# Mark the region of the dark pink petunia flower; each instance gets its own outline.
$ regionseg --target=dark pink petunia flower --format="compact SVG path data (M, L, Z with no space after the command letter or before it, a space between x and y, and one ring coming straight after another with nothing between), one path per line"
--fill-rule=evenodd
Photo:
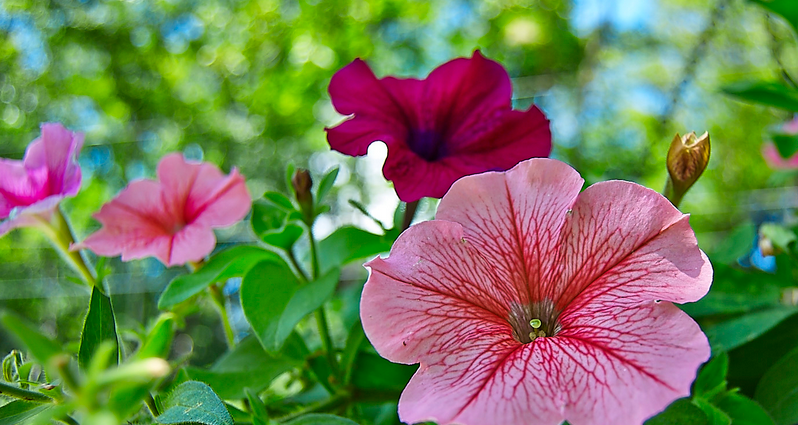
M241 220L250 211L251 199L245 185L244 178L234 168L229 175L225 175L213 164L187 162L181 154L171 154L164 157L158 165L158 181L140 180L132 182L114 199L105 205L93 216L103 224L102 228L85 239L82 243L75 245L73 249L89 249L101 256L115 256L121 254L123 261L153 256L167 266L180 265L201 260L214 249L216 241L212 228L229 226Z
M565 420L575 425L640 424L678 398L688 395L698 367L711 355L707 339L691 318L671 303L695 302L708 291L712 277L712 266L698 246L687 218L660 194L631 182L613 181L595 184L580 193L583 182L577 172L562 162L546 159L531 159L504 173L487 173L460 179L441 201L436 220L414 225L400 236L386 259L377 258L366 264L372 270L362 295L361 316L366 335L380 354L393 362L421 365L400 397L399 414L403 422L435 421L440 424L555 425Z
M528 158L548 156L551 150L551 135L547 119L537 107L533 106L525 112L512 110L511 102L512 86L508 75L501 65L483 57L477 50L471 59L458 58L437 67L425 80L389 78L377 79L366 63L358 58L332 76L329 89L333 105L339 113L353 116L335 127L327 129L328 141L332 149L351 156L364 156L371 142L382 141L388 146L388 156L382 171L386 179L393 181L396 192L402 201L412 202L424 197L442 197L455 181L463 176L493 170L505 170Z
M85 139L83 133L73 133L58 123L46 123L41 125L41 135L28 146L22 161L0 159L0 219L7 219L0 224L0 237L15 228L37 225L43 220L47 221L62 199L76 195L80 189L81 171L77 161L77 157Z

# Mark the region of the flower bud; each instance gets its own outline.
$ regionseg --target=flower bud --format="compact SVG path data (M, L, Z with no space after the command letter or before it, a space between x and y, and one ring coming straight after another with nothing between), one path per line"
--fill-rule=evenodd
M665 194L674 205L678 206L683 196L698 179L705 169L709 161L710 153L710 138L707 132L698 138L693 131L683 136L676 134L668 151L666 163L669 175L668 184Z
M312 181L309 171L301 168L296 170L291 179L291 183L297 200L305 217L312 213L313 198L311 193Z

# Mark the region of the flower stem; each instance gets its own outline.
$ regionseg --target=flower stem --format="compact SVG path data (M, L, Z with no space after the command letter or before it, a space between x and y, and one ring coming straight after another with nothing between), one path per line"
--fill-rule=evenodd
M40 403L46 403L53 402L53 399L43 394L36 392L23 389L15 386L0 382L0 395L6 396L18 399Z
M97 282L93 272L89 267L79 251L70 251L70 246L75 240L70 226L65 217L59 208L55 208L48 222L44 217L38 216L42 225L40 227L62 257L81 277L89 286L96 286ZM102 291L103 288L98 288Z
M235 335L230 322L225 303L225 298L219 287L215 284L211 284L208 288L208 291L213 302L221 319L228 347L232 349L235 345Z
M670 176L667 177L666 185L663 191L663 194L677 209L683 197L684 193L677 193L673 184L672 180Z
M407 203L406 204L406 208L402 224L402 232L408 228L409 228L415 216L419 204L419 200Z
M335 356L334 348L330 334L328 323L323 305L315 311L315 316L324 352L334 377L338 377L339 368L337 360ZM314 280L320 278L320 270L317 247L317 243L313 235L312 224L308 226L308 232L309 238L312 269L312 276Z

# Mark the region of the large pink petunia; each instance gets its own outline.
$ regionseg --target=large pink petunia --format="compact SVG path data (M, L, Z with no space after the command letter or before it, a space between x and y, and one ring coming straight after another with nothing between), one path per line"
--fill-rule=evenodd
M509 76L500 64L485 58L477 50L471 58L457 58L438 67L424 80L388 77L378 80L366 63L358 58L332 76L329 89L333 105L339 113L354 116L335 127L326 129L329 143L332 149L351 156L365 155L371 142L382 141L388 146L388 156L382 171L386 179L393 181L396 192L402 201L412 202L424 197L442 197L455 181L463 176L493 170L507 170L526 158L549 156L551 149L551 136L548 120L535 105L525 112L512 110L511 100L512 88Z
M403 422L435 421L441 424L555 425L565 420L575 425L640 424L681 396L687 396L698 367L711 355L707 339L691 318L671 303L698 301L708 290L712 279L712 266L698 246L687 219L660 194L631 182L613 181L595 184L580 193L583 181L573 168L552 159L531 159L504 173L487 173L458 180L441 201L436 220L417 224L400 235L387 258L377 258L366 264L372 270L362 295L361 316L366 335L380 354L393 362L421 365L402 394L398 411Z
M245 185L244 178L234 168L229 175L225 175L213 164L187 162L181 154L171 154L164 157L158 165L158 181L140 180L131 183L115 198L104 206L93 216L103 224L102 228L72 249L89 249L102 256L113 256L121 254L123 261L153 256L167 266L171 266L200 261L214 249L216 241L212 228L229 226L241 220L250 211L251 199Z
M81 171L77 161L77 157L83 145L84 137L83 133L73 133L58 123L46 123L41 125L41 135L28 146L22 161L0 159L0 220L7 219L0 224L0 237L15 228L37 225L43 220L48 221L53 211L64 198L76 195L80 189Z

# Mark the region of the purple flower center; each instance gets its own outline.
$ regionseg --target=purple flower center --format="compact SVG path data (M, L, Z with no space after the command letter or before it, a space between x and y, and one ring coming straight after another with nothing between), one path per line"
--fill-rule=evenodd
M408 136L407 143L411 151L419 156L429 162L433 162L446 156L447 152L441 136L436 130L425 130L413 128Z
M539 337L554 336L561 330L561 326L557 320L559 313L551 300L545 299L544 300L526 305L513 303L509 312L507 319L512 329L513 338L517 341L524 344L532 342Z

